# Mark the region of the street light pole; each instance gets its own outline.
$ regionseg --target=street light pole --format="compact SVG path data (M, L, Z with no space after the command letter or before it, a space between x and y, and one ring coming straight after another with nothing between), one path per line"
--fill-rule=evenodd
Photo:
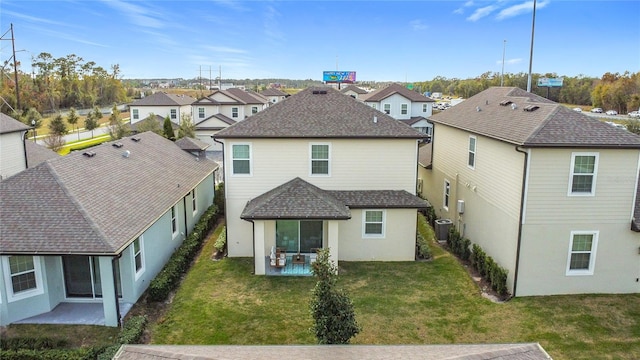
M536 4L536 0L534 0L533 3L533 14L532 21L531 42L530 51L529 68L528 77L527 88L527 92L531 92L532 82L532 66L533 56L534 36L535 22Z
M31 122L33 129L33 140L35 144L36 142L36 138L37 134L36 129L36 122L37 121L33 120Z

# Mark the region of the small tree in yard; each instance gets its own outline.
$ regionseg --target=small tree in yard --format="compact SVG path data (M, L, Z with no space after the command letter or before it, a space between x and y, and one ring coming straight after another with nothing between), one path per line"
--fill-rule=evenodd
M57 114L51 121L48 126L51 134L66 135L68 132L66 125L62 116L63 115Z
M75 109L76 108L71 107L67 116L67 121L71 126L72 124L72 131L75 129L73 128L77 129L78 140L80 140L79 132L79 128L75 127L78 123L79 119L79 117Z
M85 119L84 124L85 129L89 131L91 131L91 138L95 137L93 132L98 126L98 120L95 116L95 114L92 110L92 112L89 112Z
M168 115L164 120L163 128L164 130L164 136L168 139L175 141L175 135L173 130L172 123Z
M195 138L195 126L191 120L191 116L189 114L183 113L181 116L181 120L178 131L178 138L188 137Z
M129 129L127 125L123 124L118 114L119 112L115 103L114 104L111 111L111 115L109 119L109 134L113 140L117 140L129 135Z
M163 131L158 122L154 113L150 113L146 118L136 124L137 130L140 133L148 131L151 131L159 135L164 135Z
M335 265L329 258L329 249L320 249L318 253L316 261L312 265L313 274L318 280L313 290L311 304L310 303L311 311L314 322L312 329L317 339L319 344L348 344L351 338L359 333L360 329L355 318L353 303L344 291L337 289L336 285L337 279L337 269Z

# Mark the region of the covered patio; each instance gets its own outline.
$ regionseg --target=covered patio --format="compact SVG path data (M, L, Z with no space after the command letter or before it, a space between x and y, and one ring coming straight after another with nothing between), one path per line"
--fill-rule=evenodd
M71 325L106 325L103 304L98 302L94 303L85 303L63 302L55 307L52 311L14 322L17 324L48 324ZM119 302L120 318L123 318L131 309L134 304L123 302Z
M304 254L301 261L294 261L295 254L291 254L286 256L286 263L284 266L280 267L273 266L270 264L270 260L269 256L265 257L265 275L270 276L313 276L311 265L312 260L309 254Z

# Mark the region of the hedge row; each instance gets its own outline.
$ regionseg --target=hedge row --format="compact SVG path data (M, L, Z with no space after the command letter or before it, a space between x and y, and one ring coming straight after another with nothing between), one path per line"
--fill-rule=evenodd
M94 359L98 356L94 348L78 348L76 349L54 349L40 350L28 349L6 350L0 350L0 359L5 360L85 360Z
M171 292L177 288L181 278L189 268L191 263L197 254L208 233L215 224L217 209L217 205L211 205L198 221L193 230L174 253L164 267L159 273L151 282L148 289L149 300L157 302L165 301Z
M429 241L425 239L423 235L419 232L418 231L416 242L417 250L417 254L418 258L423 259L430 259L432 256L431 250L429 246Z
M41 350L61 348L66 348L69 344L66 339L58 339L46 337L17 337L13 338L0 338L0 350L16 350L20 349Z
M117 339L117 344L105 348L97 357L98 360L111 360L123 344L134 344L139 342L147 324L147 317L142 315L131 317L125 324Z
M223 227L221 232L216 240L214 244L215 249L220 253L223 252L226 244L226 227Z
M453 226L449 231L448 242L451 251L461 259L465 261L470 261L473 268L477 270L482 277L489 281L493 289L500 295L505 295L508 293L507 286L507 277L508 271L495 262L493 258L485 253L479 245L475 244L471 245L471 240L462 237Z

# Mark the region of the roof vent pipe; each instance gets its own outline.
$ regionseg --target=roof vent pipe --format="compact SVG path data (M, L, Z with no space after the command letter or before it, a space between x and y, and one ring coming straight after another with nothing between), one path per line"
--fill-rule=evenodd
M515 110L517 107L518 106L514 103L512 103L511 106L512 110Z
M375 114L373 118L373 123L377 123L377 117Z
M477 113L478 112L482 111L481 110L481 109L478 105L476 108Z
M129 158L130 154L130 151L129 150L125 150L122 155L125 158Z

